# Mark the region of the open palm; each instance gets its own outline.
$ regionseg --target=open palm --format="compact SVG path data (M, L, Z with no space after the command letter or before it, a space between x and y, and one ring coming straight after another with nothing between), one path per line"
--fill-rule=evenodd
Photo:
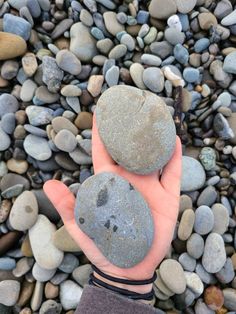
M181 166L181 158L182 152L180 139L176 136L176 147L172 158L164 169L160 178L159 171L148 175L137 175L129 172L114 162L107 152L99 136L94 114L92 140L92 153L94 169L95 174L102 172L113 172L123 177L131 183L142 195L147 202L151 210L155 229L153 242L150 250L143 261L131 268L120 268L110 263L103 255L92 240L82 231L76 223L74 215L75 197L65 185L61 181L51 180L45 183L44 190L48 197L55 206L61 217L67 230L72 237L78 244L91 262L104 272L116 277L138 280L150 278L158 265L164 257L168 249L172 239L178 213L180 188Z

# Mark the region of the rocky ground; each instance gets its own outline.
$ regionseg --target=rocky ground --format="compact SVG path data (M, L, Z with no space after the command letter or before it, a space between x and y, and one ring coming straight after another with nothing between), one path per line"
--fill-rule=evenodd
M161 96L168 106L183 144L183 172L181 188L180 213L171 247L165 259L157 270L158 277L155 283L156 305L160 313L233 314L236 310L236 211L236 79L236 0L153 0L149 1L73 0L0 0L0 238L0 314L62 313L73 314L91 270L89 262L75 243L66 232L56 211L42 190L43 183L52 178L61 180L76 194L82 182L93 174L91 155L91 139L92 117L99 96L109 87L120 84L132 85L142 90L148 90Z

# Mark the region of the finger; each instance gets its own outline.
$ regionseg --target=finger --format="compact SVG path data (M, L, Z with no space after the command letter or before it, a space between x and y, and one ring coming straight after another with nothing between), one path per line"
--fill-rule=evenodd
M99 135L96 123L95 113L94 112L93 119L92 138L92 156L95 173L101 168L105 166L114 165L115 165L115 163L106 150L106 149Z
M62 182L55 180L49 180L44 184L43 188L45 193L56 209L61 217L65 225L70 222L74 219L74 215L75 197L67 187L67 186L62 183Z
M180 139L177 135L176 140L176 145L174 153L171 159L165 167L162 173L161 179L161 183L164 189L170 192L171 190L172 194L179 194L182 165L182 148Z

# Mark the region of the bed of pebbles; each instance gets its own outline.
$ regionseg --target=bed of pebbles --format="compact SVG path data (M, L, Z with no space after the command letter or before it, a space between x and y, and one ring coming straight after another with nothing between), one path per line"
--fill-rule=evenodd
M99 96L109 87L120 84L130 85L158 94L168 105L183 143L183 175L181 185L180 213L171 247L165 259L157 269L158 278L155 283L156 305L160 313L233 314L236 310L236 211L236 53L236 0L141 0L95 0L76 1L72 0L0 0L0 238L0 314L62 313L73 314L91 269L89 262L76 244L67 233L55 209L42 191L43 183L52 178L61 180L76 194L81 183L93 174L91 154L91 139L92 117Z

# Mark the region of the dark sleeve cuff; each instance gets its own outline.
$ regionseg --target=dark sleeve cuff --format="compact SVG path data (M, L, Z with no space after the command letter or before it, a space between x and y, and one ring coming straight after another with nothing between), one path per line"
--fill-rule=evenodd
M111 292L107 289L86 285L84 288L80 301L76 310L74 314L158 314L158 311L156 309L149 305L144 304L140 302L131 300L118 294Z

